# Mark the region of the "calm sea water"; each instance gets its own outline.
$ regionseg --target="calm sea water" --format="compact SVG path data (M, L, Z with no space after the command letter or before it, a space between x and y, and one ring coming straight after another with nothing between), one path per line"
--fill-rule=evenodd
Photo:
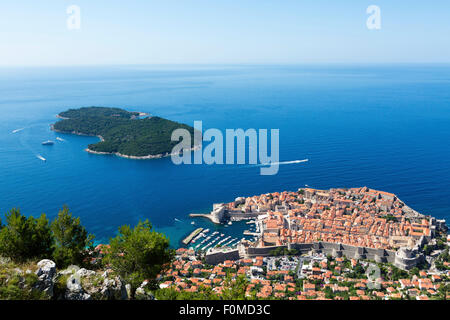
M237 197L286 190L295 190L306 185L317 188L366 186L395 193L410 206L422 213L449 219L450 212L450 65L373 65L373 66L192 66L154 67L150 66L112 67L0 69L0 209L3 215L9 208L18 207L27 215L38 215L44 211L51 219L65 203L99 241L106 241L123 224L134 224L143 219L149 218L157 230L165 232L170 238L173 246L177 246L182 237L199 225L219 230L230 235L239 235L245 228L245 224L236 224L231 227L216 227L204 220L196 220L195 226L187 216L191 212L205 212L210 210L213 203L231 201ZM193 165L174 166L169 158L147 161L129 160L116 157L91 155L82 150L89 144L95 142L96 138L56 134L48 129L56 114L69 108L92 105L111 106L142 111L192 125L194 120L202 120L204 128L280 128L280 162L309 158L307 163L282 165L277 176L261 176L256 166ZM48 139L55 140L56 135L66 140L51 147L42 146L41 142ZM46 162L39 160L36 155L46 157ZM19 133L11 132L23 128Z

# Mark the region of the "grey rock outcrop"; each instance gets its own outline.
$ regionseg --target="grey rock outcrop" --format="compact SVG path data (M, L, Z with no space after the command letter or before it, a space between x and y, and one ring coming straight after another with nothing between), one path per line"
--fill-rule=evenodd
M33 287L47 294L49 298L68 300L126 300L131 298L132 288L118 275L109 269L101 271L90 270L73 265L63 270L57 272L55 262L47 259L43 259L37 265L38 269L35 273L39 279L33 286ZM138 293L139 299L144 299L149 300L154 298L146 286L148 282L144 282L139 289ZM17 268L16 273L25 274L23 270ZM27 270L26 274L33 271Z
M96 275L96 272L91 270L88 270L84 268L80 268L82 269L79 269L76 273L77 276L81 278L84 277L90 277Z
M88 300L92 299L99 300L122 300L127 299L129 295L127 294L124 281L120 277L113 274L111 270L107 270L102 273L73 266L73 267L64 271L64 275L70 275L68 279L64 296L65 299L74 300Z
M45 259L38 262L37 267L38 265L38 270L35 272L38 277L38 281L35 286L39 290L46 293L51 297L53 296L54 283L54 279L56 275L56 265L53 261L48 259Z
M127 291L124 283L120 277L116 276L112 277L108 277L108 275L106 272L102 275L104 276L104 280L100 289L100 292L103 298L109 300L125 300L129 298L129 295Z
M125 287L126 292L128 297L131 297L131 286L130 284L126 284Z
M136 289L135 294L135 299L140 300L155 300L155 298L147 289L148 282L146 281L144 281L139 288Z
M91 295L90 295L84 291L83 287L81 285L80 279L76 274L70 276L67 281L67 288L65 294L65 299L70 300L91 300Z

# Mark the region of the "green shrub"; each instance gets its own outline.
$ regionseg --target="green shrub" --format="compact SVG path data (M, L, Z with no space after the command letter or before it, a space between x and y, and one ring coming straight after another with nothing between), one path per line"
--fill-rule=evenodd
M65 205L62 210L58 212L58 217L52 222L51 227L54 238L54 247L53 258L56 264L60 267L66 267L70 265L83 265L88 252L86 248L92 248L93 242L93 238L80 223L80 218L73 218L68 208Z
M6 220L7 224L0 229L0 255L11 258L15 261L22 262L31 259L48 258L52 253L53 237L49 226L49 222L44 213L37 219L31 216L28 218L22 215L18 209L13 209L6 214Z
M178 291L172 287L168 288L160 289L153 291L153 294L157 300L218 300L221 298L217 294L213 292L211 288L200 287L196 292Z
M126 225L119 228L119 234L114 238L110 239L110 247L105 257L105 262L109 264L111 268L131 284L133 291L145 280L149 280L151 287L156 287L155 278L169 262L171 262L174 256L174 250L169 249L169 241L163 234L153 231L151 223L147 220L143 222L139 222L137 226L133 229Z

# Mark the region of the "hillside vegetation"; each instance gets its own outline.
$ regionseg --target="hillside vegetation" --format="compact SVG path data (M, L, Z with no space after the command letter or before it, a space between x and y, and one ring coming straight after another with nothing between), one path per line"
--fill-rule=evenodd
M169 248L169 239L163 234L154 231L149 221L140 222L133 228L127 225L119 227L117 236L110 239L109 244L104 244L93 247L93 236L82 226L79 217L73 217L68 208L64 207L51 223L43 213L38 218L22 215L19 209L12 209L6 215L5 224L0 219L0 300L57 299L75 300L106 299L153 299L152 291L158 289L157 275L166 269L173 259L174 250Z

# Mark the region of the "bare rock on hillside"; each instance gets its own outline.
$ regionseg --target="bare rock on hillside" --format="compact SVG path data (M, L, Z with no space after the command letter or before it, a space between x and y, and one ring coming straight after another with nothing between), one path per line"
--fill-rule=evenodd
M67 288L65 294L65 299L70 300L91 300L91 295L85 292L80 282L80 278L75 274L70 276L67 281Z
M38 265L38 269L35 274L39 277L35 287L41 291L47 293L51 297L53 296L54 280L56 273L56 263L49 259L45 259L38 262L37 267Z

